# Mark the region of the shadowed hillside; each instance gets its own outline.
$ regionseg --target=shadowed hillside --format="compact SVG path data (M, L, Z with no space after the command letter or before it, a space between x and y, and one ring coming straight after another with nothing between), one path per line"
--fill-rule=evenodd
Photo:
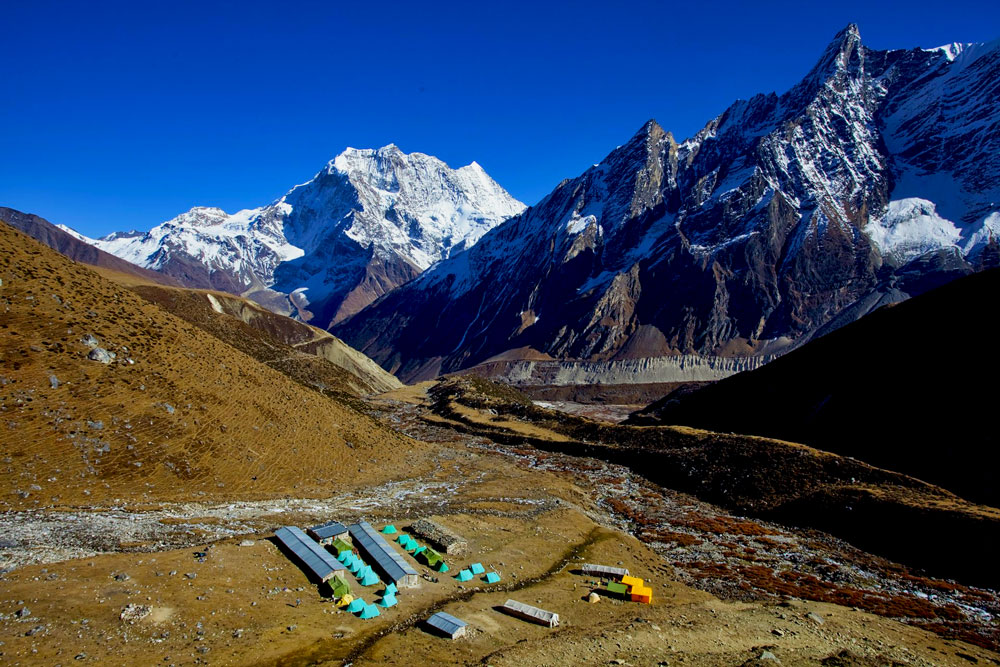
M1000 450L994 425L995 393L990 387L1000 368L1000 362L987 343L995 325L994 305L1000 282L1000 270L992 270L961 279L903 303L887 307L805 346L757 370L728 378L698 391L675 398L671 394L631 416L629 424L674 424L793 440L926 479L975 501L1000 506Z

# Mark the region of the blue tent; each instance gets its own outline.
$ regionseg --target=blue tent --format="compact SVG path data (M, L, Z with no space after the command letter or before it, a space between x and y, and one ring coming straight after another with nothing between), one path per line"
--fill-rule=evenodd
M494 572L489 572L484 578L485 583L496 583L500 581L500 577L498 573Z
M473 563L469 568L473 574L482 574L486 571L481 563Z
M366 605L360 614L359 617L363 619L369 619L380 615L378 608L373 604L369 605Z
M465 569L460 571L458 575L456 575L456 580L463 582L471 580L473 578L473 574L469 570Z
M366 606L366 603L360 598L356 598L345 608L348 612L352 613L356 613L363 610Z
M384 595L379 603L382 607L387 608L397 605L397 601L395 595L388 594Z

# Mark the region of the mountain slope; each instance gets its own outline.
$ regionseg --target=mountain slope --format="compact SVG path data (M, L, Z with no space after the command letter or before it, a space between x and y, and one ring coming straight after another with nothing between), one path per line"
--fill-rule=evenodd
M114 233L89 243L138 265L181 279L187 285L245 295L276 311L297 316L322 328L353 314L393 288L406 283L436 261L475 243L486 231L524 208L485 173L476 162L456 170L434 157L418 153L406 154L391 144L378 150L346 149L311 180L294 188L270 206L228 214L217 208L197 207L146 232Z
M418 465L421 446L388 431L341 402L322 396L134 294L129 290L68 259L5 224L0 224L0 397L4 434L0 444L0 503L12 507L128 502L280 497L293 491L301 497L328 496L332 486L344 483L345 471L360 483L383 481L401 467Z
M1000 458L991 417L995 399L983 383L1000 371L996 356L986 350L971 357L942 353L967 348L971 337L993 329L994 316L990 307L1000 286L1000 270L994 269L958 280L903 303L882 309L857 322L811 342L760 369L740 374L680 397L668 396L630 417L630 424L679 424L727 432L754 434L796 441L920 477L979 502L1000 506Z
M169 285L180 286L181 282L170 276L143 268L93 246L84 237L66 230L36 215L25 213L5 207L0 207L0 220L75 261L116 271L149 281Z
M537 205L486 234L472 249L442 262L333 331L406 380L456 370L512 350L530 348L558 359L600 360L687 354L738 356L780 353L827 329L857 319L882 304L900 300L997 262L1000 221L995 190L1000 180L1000 117L992 91L1000 84L1000 43L957 49L877 51L863 47L856 26L850 26L835 37L811 72L790 91L737 102L692 138L679 143L652 120L595 167L563 183ZM944 132L962 147L962 160L935 148ZM966 89L986 92L962 97L956 93ZM910 187L917 169L921 186Z

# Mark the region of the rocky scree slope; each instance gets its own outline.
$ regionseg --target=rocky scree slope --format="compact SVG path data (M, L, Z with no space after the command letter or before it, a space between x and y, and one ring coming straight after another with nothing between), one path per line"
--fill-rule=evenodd
M739 356L779 353L825 331L954 278L998 263L1000 219L1000 43L891 51L868 49L853 24L836 36L811 72L788 92L738 101L691 138L680 143L653 121L580 177L564 181L537 205L489 232L472 248L446 260L333 330L407 381L456 370L515 349L530 349L560 359L608 360L680 354Z
M290 314L323 328L356 312L386 292L413 279L434 262L475 243L487 230L525 208L487 175L477 162L455 170L436 158L418 153L405 154L393 144L377 150L346 149L307 183L297 186L271 205L229 214L218 208L197 207L146 232L117 232L99 239L85 239L97 247L140 266L179 278L185 285L245 295L281 314Z

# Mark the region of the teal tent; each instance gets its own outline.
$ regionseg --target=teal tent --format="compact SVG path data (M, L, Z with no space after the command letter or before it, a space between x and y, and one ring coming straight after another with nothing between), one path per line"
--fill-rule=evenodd
M460 571L458 575L456 575L456 580L463 582L471 580L473 578L473 574L469 570L465 569Z
M383 608L389 608L396 605L397 601L395 595L389 594L384 595L379 603Z
M443 561L441 561L440 566L438 571L443 573L449 571L449 566Z
M356 598L345 608L348 612L352 613L356 613L363 610L366 606L366 603L361 598Z
M357 574L361 570L363 566L363 562L359 559L355 558L346 566L353 574Z
M411 540L410 536L404 533L398 537L397 542L401 545L405 547Z
M364 576L359 579L359 583L364 586L372 586L380 583L378 576L370 569L368 569Z
M398 531L394 525L388 524L380 531L384 534L390 535L398 533Z
M500 581L500 577L498 573L494 572L489 572L484 578L485 583L496 583Z
M345 565L349 564L349 563L353 558L353 553L350 551L341 552L337 557L340 562Z
M481 563L473 563L469 568L474 575L482 574L486 571Z
M386 587L385 591L385 595L392 595L396 593L398 589L395 583L389 583Z
M419 546L413 553L414 557L426 551L428 547L424 546Z
M368 619L376 617L380 615L378 608L373 604L371 605L366 605L359 615L360 619Z

